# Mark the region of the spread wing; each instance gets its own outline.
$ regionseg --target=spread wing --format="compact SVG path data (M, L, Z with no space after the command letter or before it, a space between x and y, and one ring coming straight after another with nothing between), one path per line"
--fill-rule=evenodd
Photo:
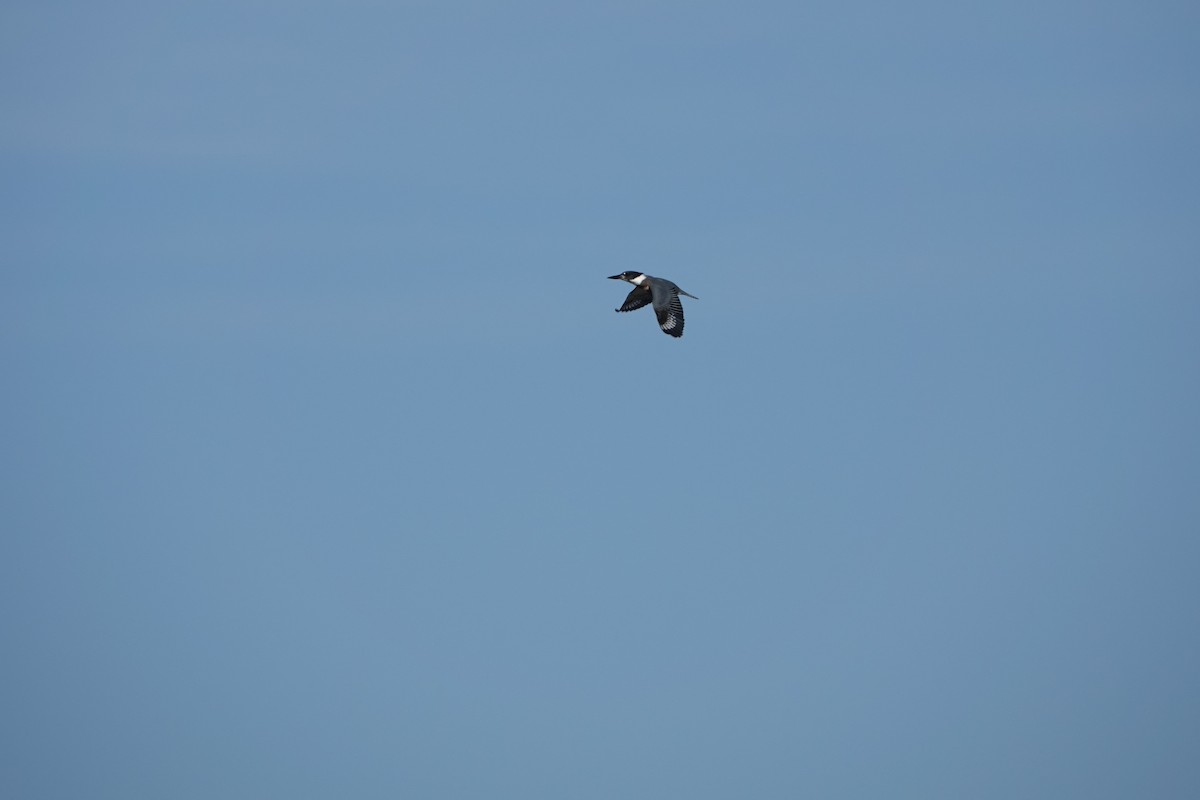
M671 292L669 298L663 303L655 303L655 310L658 322L664 333L677 338L683 336L684 322L684 316L681 302L677 292Z
M652 299L652 294L648 286L636 286L628 295L623 304L620 308L615 310L619 312L627 312L641 308L651 303Z

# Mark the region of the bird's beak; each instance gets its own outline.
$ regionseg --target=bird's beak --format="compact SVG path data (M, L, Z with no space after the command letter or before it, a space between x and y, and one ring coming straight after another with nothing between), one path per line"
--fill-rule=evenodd
M613 276L609 276L609 279L613 279L622 280L624 276L620 275L615 275Z

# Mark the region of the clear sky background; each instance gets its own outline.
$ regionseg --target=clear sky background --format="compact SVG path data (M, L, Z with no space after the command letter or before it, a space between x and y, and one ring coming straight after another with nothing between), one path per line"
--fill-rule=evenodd
M0 795L10 798L1176 798L1200 796L1200 18L1194 2L352 2L29 2L0 9L0 637ZM684 339L664 337L649 310L615 315L628 287L604 278L629 268L669 277L691 293Z

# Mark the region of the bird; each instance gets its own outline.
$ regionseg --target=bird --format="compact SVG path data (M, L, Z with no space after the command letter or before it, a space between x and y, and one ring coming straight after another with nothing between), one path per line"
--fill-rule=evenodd
M626 271L618 275L609 276L609 279L625 281L634 285L621 307L615 310L619 312L633 311L652 303L659 325L663 332L676 338L682 337L684 326L684 315L679 295L683 295L696 299L700 299L686 292L669 280L634 271Z

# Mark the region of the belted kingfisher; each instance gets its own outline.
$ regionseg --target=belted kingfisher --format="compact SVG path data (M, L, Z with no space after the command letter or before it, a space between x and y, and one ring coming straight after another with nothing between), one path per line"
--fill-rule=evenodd
M634 288L628 295L622 306L615 311L626 312L638 309L652 303L660 326L664 333L677 338L682 336L684 327L684 318L680 295L684 295L695 299L699 299L681 289L672 281L632 271L628 271L609 277L609 279L622 280L634 284Z

